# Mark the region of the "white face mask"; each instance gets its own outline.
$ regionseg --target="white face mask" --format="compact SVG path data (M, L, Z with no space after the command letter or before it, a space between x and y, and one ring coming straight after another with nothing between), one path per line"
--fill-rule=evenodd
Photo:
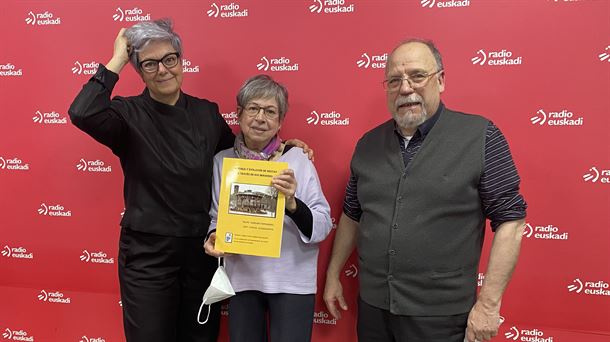
M214 274L209 287L204 294L197 317L198 324L206 324L209 318L211 304L218 302L235 295L235 293L224 268L221 264L221 258L218 258L218 267ZM208 312L205 321L201 322L200 319L201 312L204 305L208 305Z

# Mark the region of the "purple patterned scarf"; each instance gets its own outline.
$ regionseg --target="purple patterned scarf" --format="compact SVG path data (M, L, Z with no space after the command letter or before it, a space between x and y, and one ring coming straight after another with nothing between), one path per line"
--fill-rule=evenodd
M281 140L278 135L274 136L264 149L260 152L253 151L247 147L244 140L243 133L241 133L236 136L234 144L234 150L237 156L242 159L263 160L270 160L278 150L281 145Z

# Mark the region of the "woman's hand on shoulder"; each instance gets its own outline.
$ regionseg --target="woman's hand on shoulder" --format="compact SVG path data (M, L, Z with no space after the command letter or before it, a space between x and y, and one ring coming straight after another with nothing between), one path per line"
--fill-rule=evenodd
M314 159L314 151L304 142L298 139L290 139L286 140L286 145L292 145L301 148L305 154L307 154L308 157L313 163Z

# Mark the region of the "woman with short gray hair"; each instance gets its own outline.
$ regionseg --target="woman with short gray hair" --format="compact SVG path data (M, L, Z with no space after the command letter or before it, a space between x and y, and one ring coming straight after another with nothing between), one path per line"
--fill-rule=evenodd
M271 185L285 196L285 213L283 225L280 258L275 258L234 254L225 256L225 267L236 295L229 300L229 336L231 342L311 341L317 277L317 261L320 242L326 238L332 227L329 205L322 191L316 170L312 162L305 157L298 147L288 146L278 136L288 108L288 93L284 87L266 75L257 75L246 81L237 94L237 110L241 132L237 136L233 147L220 152L214 157L212 203L209 236L204 246L205 252L217 258L225 254L215 248L218 203L224 158L236 158L287 162L289 166L272 179Z
M127 29L121 29L114 43L114 54L106 65L100 65L96 74L87 82L70 107L69 112L73 124L113 151L120 159L124 174L124 190L125 212L121 222L118 263L125 335L128 342L184 342L217 341L220 312L218 305L212 308L209 324L197 325L196 316L199 302L216 268L216 261L200 250L210 221L208 210L210 206L212 157L215 153L233 145L234 135L220 114L217 104L182 93L182 43L168 19L139 23ZM128 97L117 96L111 99L111 94L122 70L130 62L147 87L140 95Z

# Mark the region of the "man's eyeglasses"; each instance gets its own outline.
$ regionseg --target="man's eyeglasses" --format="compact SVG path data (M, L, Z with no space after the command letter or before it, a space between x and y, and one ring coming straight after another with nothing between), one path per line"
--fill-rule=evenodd
M424 87L427 83L430 78L431 77L439 73L443 72L443 68L437 71L429 74L427 73L415 73L406 77L392 77L385 80L383 82L384 89L389 92L397 91L402 86L404 81L406 80L412 89L418 89Z
M139 66L141 70L148 73L152 73L157 72L159 67L159 63L163 64L165 68L169 69L175 67L178 63L180 58L180 54L176 52L172 52L167 54L160 59L149 59L139 62Z
M243 107L243 112L247 115L251 117L255 117L262 111L265 117L270 120L274 120L274 119L278 118L279 114L274 106L272 106L262 107L256 104L248 104L244 109Z

